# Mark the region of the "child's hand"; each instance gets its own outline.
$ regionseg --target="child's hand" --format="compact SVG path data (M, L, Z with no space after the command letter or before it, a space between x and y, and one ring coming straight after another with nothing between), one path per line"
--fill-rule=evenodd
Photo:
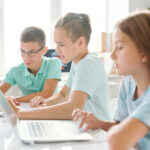
M16 105L19 106L20 106L20 104L15 97L13 100Z
M17 114L17 113L20 109L21 108L17 107L14 101L14 100L13 96L11 99L11 97L7 97L8 102L16 114Z
M80 120L79 128L80 128L84 127L84 131L87 131L91 129L95 129L100 128L100 123L101 121L96 118L91 112L86 112L79 109L75 109L72 114L72 115L74 122L76 122Z
M33 107L31 108L36 107L43 107L47 106L46 103L46 102L42 96L38 96L34 97L34 98L30 100L30 107Z
M6 96L6 99L9 100L13 100L15 104L15 105L19 106L20 104L14 96Z

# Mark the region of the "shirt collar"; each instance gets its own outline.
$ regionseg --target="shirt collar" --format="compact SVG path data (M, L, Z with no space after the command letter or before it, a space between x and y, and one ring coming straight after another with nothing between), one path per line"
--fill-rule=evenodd
M28 70L26 66L24 64L25 68L25 76L30 76L31 74Z
M38 72L37 73L37 74L41 74L44 73L45 69L45 62L46 62L43 56L42 59L42 63L40 68Z
M37 75L40 74L44 73L45 59L42 58L42 63L40 68L38 72L37 71ZM25 76L32 76L33 74L29 72L29 71L25 65L24 64L25 68Z

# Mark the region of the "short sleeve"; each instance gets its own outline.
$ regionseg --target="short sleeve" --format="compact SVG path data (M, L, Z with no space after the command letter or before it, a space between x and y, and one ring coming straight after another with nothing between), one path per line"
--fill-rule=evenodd
M46 78L49 79L56 79L61 80L61 70L62 64L60 60L61 59L55 58L49 62L47 68L48 71L47 72Z
M140 104L138 108L137 106L137 108L134 112L130 114L129 118L133 118L137 119L141 121L149 127L150 127L150 90L148 94L147 92L146 98L145 96L141 105Z
M77 66L75 69L75 73L74 82L72 86L72 90L76 90L81 91L87 93L89 97L92 97L96 86L97 84L96 85L97 80L96 82L97 76L97 71L98 71L94 65L89 63L89 65L87 62L83 62L82 65Z
M124 80L121 85L118 98L118 104L114 119L116 121L120 121L120 122L124 120L128 115L127 104L127 92L125 84L126 86L125 81L126 80Z
M10 84L12 86L17 83L16 82L14 75L15 73L15 68L12 68L6 75L4 79L4 82Z
M71 89L72 82L74 74L74 63L72 63L71 66L70 72L68 78L66 82L66 86Z

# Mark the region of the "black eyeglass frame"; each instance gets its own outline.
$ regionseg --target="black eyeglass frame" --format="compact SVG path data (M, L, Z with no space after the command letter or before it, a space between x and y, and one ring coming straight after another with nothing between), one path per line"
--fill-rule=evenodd
M21 48L19 51L23 57L25 54L26 54L31 57L33 57L39 52L44 49L42 48L38 49L37 51L31 50L27 52L24 52Z

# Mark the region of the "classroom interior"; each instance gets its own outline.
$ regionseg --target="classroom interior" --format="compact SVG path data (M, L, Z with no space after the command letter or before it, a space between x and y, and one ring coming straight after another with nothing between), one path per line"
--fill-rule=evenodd
M111 103L111 112L113 116L117 106L117 98L121 81L123 77L117 74L113 66L113 62L110 57L113 45L112 42L112 35L113 27L116 21L132 12L137 10L148 9L150 8L150 0L99 0L101 1L93 0L88 0L84 1L78 0L23 0L0 0L0 82L2 82L6 74L10 68L22 62L21 58L18 53L19 47L19 37L21 32L25 27L32 26L36 26L40 27L45 31L46 35L46 44L49 50L55 50L55 45L53 41L53 37L54 25L57 19L61 16L69 12L83 13L87 13L91 20L92 31L91 40L89 44L89 51L95 54L103 61L108 80L109 88L109 96ZM53 146L49 149L48 145L42 146L36 146L32 149L52 150L53 149L72 150L71 145L65 145L64 147L62 143L58 146ZM20 96L20 92L19 88L15 85L5 94L8 96ZM60 90L65 83L68 77L69 71L62 71L62 80L58 84L58 90ZM6 144L4 149L10 149L7 146L8 144ZM24 149L30 148L25 146L20 148ZM9 139L7 139L6 143L9 143ZM81 149L76 147L73 149Z

